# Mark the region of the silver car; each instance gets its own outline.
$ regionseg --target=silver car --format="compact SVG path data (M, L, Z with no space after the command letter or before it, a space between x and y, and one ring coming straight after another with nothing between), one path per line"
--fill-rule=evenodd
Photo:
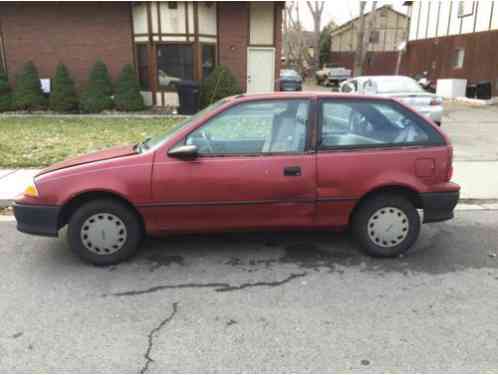
M345 93L376 95L395 98L414 109L421 114L429 118L440 126L443 112L443 102L442 98L434 94L424 91L414 79L406 76L360 76L343 82L340 86L339 91Z

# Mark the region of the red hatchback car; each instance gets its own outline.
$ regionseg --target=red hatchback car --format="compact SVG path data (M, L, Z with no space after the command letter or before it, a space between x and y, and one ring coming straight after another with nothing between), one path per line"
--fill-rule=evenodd
M99 265L118 263L135 254L145 234L157 235L184 232L204 232L250 230L312 229L339 229L352 225L353 234L364 251L373 256L395 256L407 251L417 239L420 229L419 209L423 210L423 223L450 220L459 197L459 186L452 182L452 146L443 132L427 119L395 100L369 97L304 92L240 96L224 99L157 137L136 145L118 147L69 160L49 167L36 176L33 183L15 203L14 210L19 230L29 234L55 236L67 224L70 247L84 260Z

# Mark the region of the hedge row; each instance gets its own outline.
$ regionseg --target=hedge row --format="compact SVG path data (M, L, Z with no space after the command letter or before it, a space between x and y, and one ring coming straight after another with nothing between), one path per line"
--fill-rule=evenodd
M49 108L54 111L63 113L80 111L86 113L97 113L115 108L122 111L139 111L145 108L138 81L133 67L129 64L124 66L114 86L110 78L106 65L101 61L97 61L90 72L88 82L78 98L74 83L65 64L59 64L51 83L51 91L48 98L43 94L38 73L35 65L31 62L26 63L22 70L16 77L16 87L11 91L8 82L8 78L5 72L0 71L0 112L11 110L43 110Z

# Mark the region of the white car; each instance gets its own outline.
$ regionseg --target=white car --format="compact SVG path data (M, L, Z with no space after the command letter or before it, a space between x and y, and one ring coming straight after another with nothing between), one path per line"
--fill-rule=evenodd
M406 76L360 76L343 82L340 86L339 91L345 93L375 95L386 97L391 97L399 100L405 104L411 107L421 114L427 117L436 123L441 126L443 111L443 99L437 95L424 91L414 79Z

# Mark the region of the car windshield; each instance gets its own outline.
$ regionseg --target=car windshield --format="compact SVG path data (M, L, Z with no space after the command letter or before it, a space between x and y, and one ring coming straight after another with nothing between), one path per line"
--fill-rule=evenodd
M374 81L377 87L377 92L386 94L389 93L410 92L417 93L423 92L423 90L416 81L408 77L386 77L384 78L375 79Z
M197 113L196 114L181 121L177 124L165 131L163 134L153 137L146 138L144 141L136 146L137 151L140 152L146 151L152 149L168 140L179 131L186 126L190 124L203 116L207 113L221 106L226 103L227 99L221 99L202 110Z

